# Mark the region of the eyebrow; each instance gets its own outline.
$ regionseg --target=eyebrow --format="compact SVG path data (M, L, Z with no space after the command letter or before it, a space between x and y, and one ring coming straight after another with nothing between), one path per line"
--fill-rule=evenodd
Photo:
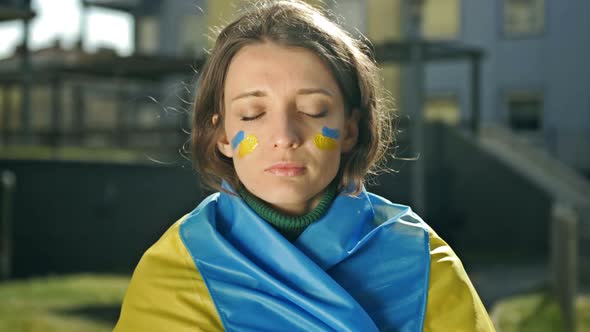
M333 97L333 94L329 91L325 89L321 88L306 88L302 89L299 89L297 92L298 95L320 94L321 94L325 95L329 97Z
M333 94L329 91L325 89L321 88L304 88L297 90L297 95L323 94L329 97L333 97ZM251 97L266 97L267 93L261 90L254 90L252 91L244 92L232 98L232 102L239 99Z
M253 90L255 91L250 91L243 93L240 94L231 99L232 102L239 99L250 97L265 97L267 94L264 92L260 90Z

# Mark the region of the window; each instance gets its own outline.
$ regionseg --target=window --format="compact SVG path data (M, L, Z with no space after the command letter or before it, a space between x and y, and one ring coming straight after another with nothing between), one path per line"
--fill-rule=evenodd
M154 54L158 52L159 48L159 28L158 17L154 16L145 16L143 17L138 17L137 20L139 20L136 26L138 30L137 34L139 38L137 41L138 45L136 45L137 49L140 54Z
M401 89L400 85L401 77L401 67L399 64L391 63L381 63L380 65L381 77L383 77L383 82L384 86L391 95L395 103L401 100Z
M0 87L1 98L0 96L0 108L1 106L0 115L0 131L4 130L11 131L18 129L20 125L21 97L21 90L20 85L4 85Z
M402 25L402 7L401 0L390 0L386 1L366 1L366 14L365 21L366 35L373 43L377 44L385 41L396 40L400 40L403 38Z
M31 125L34 130L43 129L47 129L50 127L51 119L51 92L48 85L41 84L37 84L32 86L30 92L31 93L30 98L31 108L30 117Z
M85 91L85 110L86 122L88 126L93 129L109 129L115 127L117 120L116 114L117 110L117 105L112 93L102 86L95 85L97 86L89 86Z
M542 98L540 94L530 93L516 93L509 95L507 102L508 114L508 122L511 129L518 131L537 131L541 129L541 119L543 103Z
M504 0L503 11L503 27L504 35L508 37L522 37L540 34L544 31L545 17L545 0Z
M425 38L432 39L456 39L459 35L461 23L460 16L460 0L426 0L423 6L422 33Z
M425 110L424 117L427 122L440 122L452 126L458 126L460 119L460 115L458 102L456 95L445 95L441 96L428 97L424 107Z

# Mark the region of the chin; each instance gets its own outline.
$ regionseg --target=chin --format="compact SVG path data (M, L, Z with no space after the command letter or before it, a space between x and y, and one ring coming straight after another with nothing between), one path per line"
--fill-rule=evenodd
M312 198L314 195L308 192L308 190L305 191L299 190L296 188L288 188L283 187L279 188L274 188L268 192L263 199L271 204L280 205L280 203L287 203L289 204L305 202Z

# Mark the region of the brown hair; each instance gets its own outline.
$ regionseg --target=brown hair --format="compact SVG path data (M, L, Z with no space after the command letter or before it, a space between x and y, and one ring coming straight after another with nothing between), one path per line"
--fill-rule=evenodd
M378 69L370 54L368 46L352 37L318 10L303 2L296 0L283 0L281 1L264 1L259 3L224 28L219 34L209 57L202 70L192 114L191 150L195 168L200 174L204 183L218 190L223 179L235 188L239 187L239 180L233 166L232 160L221 154L217 147L216 141L223 128L223 93L226 73L232 59L241 48L249 44L269 42L292 47L300 47L310 50L326 63L340 87L349 116L351 110L356 109L358 113L359 136L356 145L351 152L343 156L339 171L340 187L351 188L354 194L360 192L366 174L374 174L383 158L392 139L392 134L388 103L380 83ZM215 123L211 120L216 114L219 118Z

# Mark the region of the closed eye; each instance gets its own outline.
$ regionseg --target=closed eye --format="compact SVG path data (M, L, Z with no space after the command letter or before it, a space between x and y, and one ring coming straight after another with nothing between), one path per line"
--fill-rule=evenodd
M266 113L262 112L254 116L243 116L239 119L242 121L251 121L255 120L259 118L265 114Z
M313 118L322 118L326 116L328 112L328 110L324 110L319 113L312 114L310 113L304 113L305 115L310 117Z

